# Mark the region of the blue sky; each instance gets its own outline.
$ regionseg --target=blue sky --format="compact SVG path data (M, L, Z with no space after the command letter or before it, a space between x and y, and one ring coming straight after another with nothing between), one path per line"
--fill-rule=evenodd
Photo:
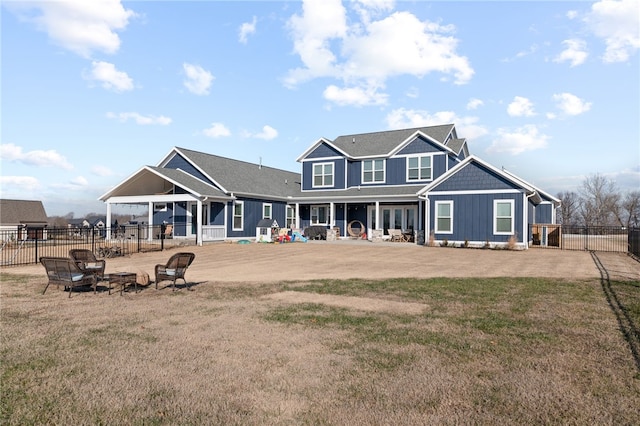
M175 146L299 172L298 156L319 138L454 122L459 136L467 139L471 153L498 167L502 167L554 195L561 191L577 191L584 178L597 172L613 180L621 191L640 188L640 2L633 0L586 2L415 1L359 0L348 2L332 0L308 1L48 1L40 2L1 0L1 75L0 178L2 198L42 200L48 215L104 213L107 207L96 199L145 165L155 165Z

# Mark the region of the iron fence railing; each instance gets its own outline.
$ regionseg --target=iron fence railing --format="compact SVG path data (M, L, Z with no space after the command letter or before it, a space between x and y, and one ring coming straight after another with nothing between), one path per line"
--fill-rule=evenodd
M640 243L640 228L628 228L617 226L571 226L559 225L531 224L530 229L530 238L534 246L571 250L603 251L608 252L628 252L637 254Z
M67 257L70 249L88 249L92 251L100 258L104 258L129 255L134 253L163 250L167 245L173 245L177 243L162 225L123 225L113 228L102 228L98 227L86 228L51 227L41 228L17 227L13 229L0 229L0 266L11 266L38 263L40 258L46 256ZM188 244L189 240L180 239L180 245Z

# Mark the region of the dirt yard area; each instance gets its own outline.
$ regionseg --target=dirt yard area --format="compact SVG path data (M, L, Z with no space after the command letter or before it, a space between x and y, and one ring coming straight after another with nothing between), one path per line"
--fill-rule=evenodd
M179 250L195 252L196 258L187 275L188 281L230 283L234 282L261 283L323 279L366 279L456 277L540 277L581 279L600 277L599 272L588 252L545 249L531 249L522 251L470 249L443 247L428 247L399 243L374 243L362 241L339 241L278 244L251 244L219 243L196 247L177 248L160 252L138 253L125 257L107 259L106 273L123 272L147 272L153 281L154 265L165 262L171 255ZM17 267L4 267L1 271L23 274L45 274L41 264ZM622 259L615 268L632 271L639 264L623 255L615 254L611 258Z

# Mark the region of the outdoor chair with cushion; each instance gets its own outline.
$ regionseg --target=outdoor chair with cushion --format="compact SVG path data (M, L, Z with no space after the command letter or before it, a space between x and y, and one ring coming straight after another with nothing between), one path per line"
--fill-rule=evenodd
M76 262L80 270L86 273L92 273L99 279L104 279L104 275L106 264L106 260L98 260L92 251L87 249L70 249L69 254L70 258Z
M195 257L195 253L185 252L181 252L175 254L170 257L166 264L157 264L155 267L155 278L156 290L158 287L158 283L165 280L172 281L174 292L175 290L175 284L177 279L182 279L187 287L188 289L188 284L185 278L186 271L193 261Z
M76 262L72 259L63 257L41 257L40 262L44 267L47 273L48 281L43 292L43 295L51 283L57 286L63 285L65 290L69 287L69 297L71 297L71 292L74 287L91 285L96 293L97 287L97 279L95 274L83 272L78 266Z

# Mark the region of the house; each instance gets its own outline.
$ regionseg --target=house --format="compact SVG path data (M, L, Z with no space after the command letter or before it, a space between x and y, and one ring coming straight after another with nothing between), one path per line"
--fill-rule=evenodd
M48 220L44 207L41 201L33 200L22 200L0 199L0 231L2 231L2 240L7 233L11 233L15 239L21 240L26 239L43 239L45 236L45 230Z
M263 219L275 220L286 228L301 229L322 227L336 230L341 237L351 235L355 223L359 233L374 241L384 240L391 230L402 230L404 235L414 234L416 243L424 244L428 236L436 241L475 245L514 243L526 249L532 240L528 225L535 223L555 223L555 212L561 201L512 174L497 168L470 154L466 140L459 137L453 124L340 136L334 140L319 138L296 159L301 165L301 174L175 147L155 166L144 166L99 199L107 203L107 224L113 204L143 204L148 206L148 224L173 223L174 238L194 238L197 242L257 237L258 223Z

